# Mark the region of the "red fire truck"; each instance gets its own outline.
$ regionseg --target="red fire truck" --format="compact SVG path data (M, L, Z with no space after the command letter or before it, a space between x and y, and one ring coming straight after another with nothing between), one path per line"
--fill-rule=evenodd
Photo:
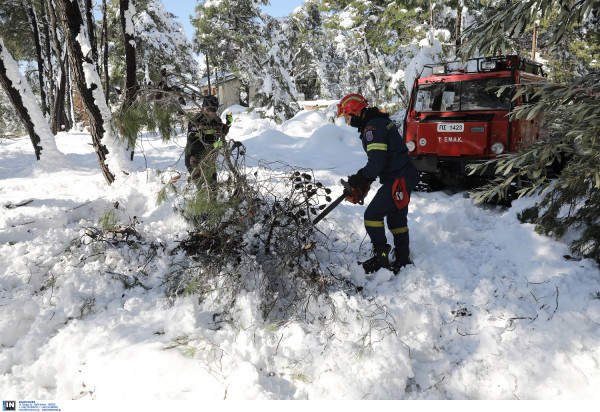
M514 55L471 59L464 62L447 62L426 65L414 84L404 124L404 137L413 161L421 173L421 179L432 188L439 188L449 184L462 185L469 181L467 165L486 161L499 155L516 151L521 145L539 140L541 116L530 120L520 119L510 121L509 114L516 105L528 103L530 96L522 95L513 103L514 87L499 89L503 86L545 81L546 76L540 63ZM486 176L494 172L488 168Z

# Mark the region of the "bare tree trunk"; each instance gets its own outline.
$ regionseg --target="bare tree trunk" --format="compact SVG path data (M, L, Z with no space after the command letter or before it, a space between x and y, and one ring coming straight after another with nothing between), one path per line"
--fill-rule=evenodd
M67 56L65 56L64 64L63 65L65 70L66 80L67 84L65 90L66 90L65 103L66 125L67 130L71 130L73 128L75 120L73 116L72 99L73 92L72 91L72 84L70 80L70 70L67 58Z
M211 95L212 93L210 78L210 68L208 54L206 56L206 66L207 74L208 90L208 94Z
M535 60L536 52L537 31L538 26L537 22L534 22L533 30L532 45L531 60Z
M50 30L48 21L47 17L47 13L44 6L44 2L41 2L42 12L42 16L41 20L44 34L44 48L46 59L47 75L48 83L49 81L48 90L47 103L49 104L54 101L54 94L55 88L53 67L52 60L52 55L50 43ZM53 112L53 107L50 107L49 110L52 115Z
M56 135L59 130L61 125L65 123L65 114L66 76L65 64L67 60L63 60L61 48L58 40L56 18L55 11L51 0L46 0L46 4L48 9L48 15L50 18L52 41L58 67L59 81L58 87L56 90L53 105L53 112L51 127L52 133Z
M455 38L456 36L455 45L457 46L457 50L461 44L461 32L462 14L462 10L459 5L457 9L456 24L456 33Z
M433 12L435 4L431 2L430 3L430 45L433 46L434 38L434 14Z
M22 122L27 130L33 145L35 155L37 160L41 160L41 154L44 149L44 159L51 158L55 155L59 154L51 132L46 121L26 80L21 74L19 70L18 65L5 47L2 39L0 37L0 83L17 111Z
M126 110L133 104L137 90L136 73L136 56L135 37L133 31L133 16L135 12L134 0L120 0L120 19L123 35L123 39L125 48L126 70L125 90L124 99L121 106ZM130 150L130 160L133 161L134 153L135 142L128 141L128 150Z
M135 97L136 91L136 50L134 33L130 32L133 28L133 23L132 18L135 11L133 0L120 0L120 20L123 34L123 38L125 49L126 67L125 98L123 106L127 108L131 105Z
M99 73L99 59L97 45L97 41L95 31L95 20L93 15L93 11L92 0L85 0L85 11L86 21L88 36L91 46L92 57L96 65L96 69Z
M42 51L37 19L35 11L32 2L31 4L24 0L23 4L26 9L29 21L32 31L32 33L36 50L36 54L38 67L38 78L40 86L40 95L43 115L45 116L49 113L48 108L44 80L44 61L42 55Z
M66 123L65 118L66 118L65 111L66 81L66 72L64 68L66 61L59 60L61 65L60 76L59 84L55 95L54 106L54 111L52 119L51 129L54 135L63 128L60 127Z
M13 105L16 109L22 122L27 130L31 140L37 160L40 160L40 156L42 148L40 144L41 140L35 131L33 123L27 109L24 105L20 92L14 87L12 82L8 77L7 68L2 57L3 53L5 52L4 45L0 42L0 82Z
M368 49L368 45L366 35L366 25L363 21L362 38L367 66L369 69L369 75L373 84L375 92L375 104L377 105L379 102L379 88L375 74L374 74Z
M103 12L102 33L103 39L101 42L103 45L104 55L103 53L104 77L105 81L104 86L106 103L108 104L109 100L109 82L110 80L108 66L108 57L109 53L108 46L108 41L107 18L107 9L106 0L103 0Z
M90 56L84 55L80 41L87 42L87 34L81 32L83 25L83 18L77 1L65 0L56 0L58 15L63 26L65 35L69 58L76 85L89 118L93 144L101 170L108 184L112 184L115 179L115 173L109 169L107 155L115 156L115 165L126 163L119 160L123 153L111 153L102 139L108 132L105 127L110 119L110 113L104 101L100 79L95 69L95 63ZM100 95L102 101L96 100ZM112 150L119 150L113 146Z

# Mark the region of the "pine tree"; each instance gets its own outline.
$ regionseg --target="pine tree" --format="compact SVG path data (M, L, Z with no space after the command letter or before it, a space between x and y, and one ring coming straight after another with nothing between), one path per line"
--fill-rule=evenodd
M192 95L188 87L197 76L197 64L193 56L192 45L188 40L180 23L176 22L173 14L167 12L161 0L136 0L134 7L128 6L132 1L119 0L119 13L124 20L110 20L107 24L108 37L113 41L110 58L112 64L111 83L117 85L118 91L110 99L119 107L113 114L118 131L127 141L131 156L137 139L142 130L157 134L166 140L174 136L177 123L180 119L181 107L184 95L192 101ZM109 7L108 15L113 16L116 11L117 4L113 2ZM123 62L129 62L126 67Z
M298 91L304 95L306 99L312 99L318 97L332 98L331 92L322 86L323 82L328 83L327 77L330 71L327 67L323 67L319 62L330 63L325 58L326 49L325 40L325 32L320 12L319 12L317 0L309 0L297 11L284 20L285 36L291 45L290 49L294 50L291 63L294 82Z
M99 164L106 181L110 186L118 176L120 172L126 172L128 166L123 148L119 139L112 135L110 124L112 116L102 91L100 78L96 70L94 62L90 55L84 54L84 50L90 50L89 40L84 29L83 18L78 3L67 0L58 0L56 3L58 15L63 27L70 63L72 67L74 80L90 121L92 140Z
M0 36L3 40L4 46L14 59L18 61L31 61L35 59L34 53L35 49L32 42L32 37L29 33L29 25L25 11L22 5L22 0L7 0L0 3ZM3 88L0 88L0 127L3 131L2 135L18 135L26 131L19 119L19 114ZM30 83L34 85L37 83Z
M56 146L55 140L28 84L20 72L17 63L13 58L4 45L2 38L0 38L0 84L13 105L29 135L32 143L37 160L41 160L43 155L45 160L55 160L62 157Z
M244 86L255 91L253 98L254 105L264 109L264 115L279 121L289 118L297 109L295 102L296 90L290 75L290 51L285 38L281 37L282 29L279 22L260 12L258 6L268 4L268 0L226 0L218 3L206 2L197 6L195 18L191 21L196 28L195 43L196 51L207 56L213 65L220 67L222 71L230 71L236 74Z
M52 39L51 43L53 47L55 63L56 68L54 72L58 77L58 86L53 92L54 96L51 113L52 113L51 131L56 135L59 130L61 125L65 125L69 129L70 123L65 112L65 103L69 98L70 92L67 88L67 80L69 68L66 53L63 57L62 48L60 44L58 26L54 7L51 0L46 0L46 6L47 15L50 25L49 30L49 35ZM53 56L49 56L49 61L52 61Z
M412 79L421 68L413 67L413 59L421 61L419 57L424 48L432 48L431 39L427 45L419 44L421 39L430 37L431 27L430 1L426 0L406 1L401 3L382 0L365 2L357 0L336 1L332 0L323 0L321 8L325 13L325 26L328 32L329 40L335 42L337 52L343 62L339 70L339 86L343 93L357 92L363 94L374 104L385 103L395 109L406 105L409 88L405 86L405 79ZM455 22L455 18L450 11L452 5L456 8L455 1L438 1L440 12L434 14L436 29L434 40L435 44L450 41L448 26L453 29ZM437 55L442 53L442 47L437 47L441 50L433 52ZM451 54L451 50L447 50L447 54Z
M537 231L560 237L570 232L572 252L580 256L592 258L600 263L600 151L598 144L600 133L600 85L597 80L600 73L597 66L584 64L598 59L597 47L590 47L591 55L578 62L583 71L557 76L561 80L569 79L569 83L532 84L517 90L517 95L529 93L533 94L532 102L528 105L518 107L513 116L530 119L543 112L548 126L548 137L544 141L525 147L517 153L486 163L481 167L494 167L499 177L493 182L472 194L477 201L506 197L512 184L518 181L523 185L517 192L520 196L531 195L540 191L544 196L539 204L523 212L522 219L536 224ZM600 0L567 1L563 0L530 0L525 2L514 2L468 29L468 41L465 46L466 52L492 52L503 44L498 32L519 35L537 19L554 18L554 24L547 26L546 45L550 52L566 48L560 43L571 36L569 31L578 26L585 26L590 39L597 39L600 29L598 23ZM556 178L551 174L557 172Z
M5 47L9 50L11 54L16 61L31 61L35 60L35 47L33 43L33 39L30 33L30 26L27 17L26 9L23 6L23 0L5 0L0 3L0 37L3 38Z
M22 124L19 120L19 115L15 108L2 88L0 88L0 129L2 132L0 135L0 139L7 137L15 137L21 135L26 132Z
M180 77L191 80L198 75L198 64L195 59L192 45L189 41L180 23L175 20L175 16L171 13L167 12L161 0L136 0L137 13L134 17L134 21L136 36L139 75L146 76L147 80L157 83L162 80L161 70L165 69L169 73L173 73Z
M198 65L195 59L192 45L185 35L183 28L172 13L167 12L161 0L135 0L136 13L132 17L135 35L136 65L136 81L140 86L144 85L159 88L159 83L164 82L164 71L181 79L191 80L198 75ZM120 8L120 1L112 0L107 4L107 23L108 39L110 46L109 62L111 83L118 88L118 92L110 95L110 101L116 104L121 97L119 93L125 83L125 47L122 39L123 33L119 18Z

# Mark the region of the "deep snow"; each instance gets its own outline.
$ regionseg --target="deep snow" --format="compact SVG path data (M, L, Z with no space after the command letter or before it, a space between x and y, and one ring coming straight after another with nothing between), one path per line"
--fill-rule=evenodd
M532 225L519 223L515 215L536 199L516 200L511 208L475 205L464 193L413 193L409 216L413 266L406 267L396 276L385 269L366 277L355 261L370 254L361 216L365 207L344 202L318 226L344 245L329 261L346 264L345 278L364 288L360 294L333 289L327 292L336 309L337 319L325 323L265 322L258 313L256 292L241 293L233 312L234 320L215 331L211 311L193 297L181 297L170 306L161 283L173 260L183 258L165 253L147 263L133 249L109 247L103 254L93 242L78 246L85 254L70 253L89 227L98 227L99 218L119 201L120 219L126 222L136 215L144 242L173 246L191 229L169 204L156 205L157 192L162 186L159 169L169 175L185 171L182 156L185 134L167 144L147 135L139 142L130 175L108 187L101 175L88 133L73 131L57 135L56 145L66 156L66 163L36 162L28 136L0 142L0 392L2 399L195 399L204 401L234 399L600 399L600 270L592 260L567 259L568 245L536 234ZM330 124L326 111L304 111L280 126L237 109L229 137L245 143L250 168L260 159L283 162L314 170L316 178L341 194L338 181L364 165L366 158L355 131L339 121ZM125 288L117 273L146 273L139 280L145 287Z

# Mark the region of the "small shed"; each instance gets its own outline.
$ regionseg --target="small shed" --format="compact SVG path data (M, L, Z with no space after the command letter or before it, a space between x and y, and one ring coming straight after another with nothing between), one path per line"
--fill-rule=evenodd
M218 97L220 104L220 108L219 113L226 108L230 106L244 104L241 97L242 89L242 85L239 79L232 73L217 74L210 77L210 89L209 91L208 80L206 77L202 79L200 84L201 88L200 93L204 96L211 94Z

